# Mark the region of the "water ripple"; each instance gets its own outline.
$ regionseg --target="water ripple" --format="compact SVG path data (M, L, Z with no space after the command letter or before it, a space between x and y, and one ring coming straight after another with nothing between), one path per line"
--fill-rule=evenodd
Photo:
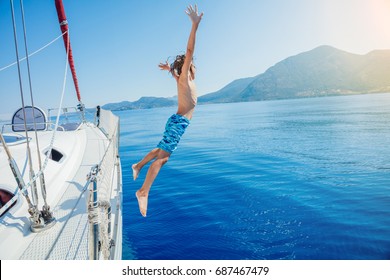
M144 219L139 214L134 192L142 185L146 169L135 183L132 179L131 165L157 144L160 139L163 127L173 108L120 112L122 127L120 152L123 166L124 200L124 258L151 259L390 259L390 150L389 113L390 99L388 94L356 96L199 106L191 125L168 163L161 171L152 189L149 203L148 218ZM145 120L151 121L151 125L145 125Z

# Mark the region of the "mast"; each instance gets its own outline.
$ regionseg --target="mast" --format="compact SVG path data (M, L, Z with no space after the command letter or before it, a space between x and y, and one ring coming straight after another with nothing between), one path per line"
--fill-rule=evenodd
M57 11L60 27L63 34L63 38L65 46L66 51L67 49L68 55L68 59L74 83L77 96L77 98L82 108L83 108L77 79L76 72L73 59L72 50L70 43L69 35L68 30L68 23L66 18L65 11L63 5L62 0L55 0L55 3Z

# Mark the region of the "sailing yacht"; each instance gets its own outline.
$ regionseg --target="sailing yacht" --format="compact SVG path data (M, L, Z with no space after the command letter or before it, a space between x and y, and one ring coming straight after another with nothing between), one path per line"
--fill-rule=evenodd
M0 126L0 259L55 260L77 260L122 259L122 177L119 153L119 118L111 112L102 109L98 106L89 120L87 116L90 110L86 110L81 99L69 38L68 25L62 0L54 0L67 56L77 95L78 103L75 108L60 108L44 110L34 104L24 105L23 92L21 84L22 105L14 113L10 122ZM20 60L18 54L18 42L15 34L15 46L20 79ZM27 43L25 40L26 60L28 65L28 56ZM11 10L14 18L13 0L11 0Z

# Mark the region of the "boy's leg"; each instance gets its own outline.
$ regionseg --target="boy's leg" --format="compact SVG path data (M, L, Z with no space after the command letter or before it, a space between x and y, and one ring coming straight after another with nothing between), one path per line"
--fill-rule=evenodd
M138 201L140 211L143 216L146 217L147 208L149 191L154 181L162 167L168 160L171 154L167 152L159 149L156 160L151 164L148 170L145 180L141 189L140 189L136 192L136 196Z
M133 179L136 180L139 174L139 173L144 166L145 165L149 162L157 157L159 150L160 149L156 148L152 150L141 160L141 161L132 165L133 175Z

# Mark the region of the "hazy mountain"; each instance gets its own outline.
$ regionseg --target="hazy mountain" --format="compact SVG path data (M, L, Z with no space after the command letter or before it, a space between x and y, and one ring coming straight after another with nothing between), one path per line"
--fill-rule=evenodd
M385 92L390 91L390 50L373 51L365 55L358 55L339 50L329 46L322 46L309 51L288 58L271 67L264 73L252 78L236 80L217 92L211 93L200 97L198 102L210 103L233 102L267 100L317 96L351 94L377 92Z
M103 109L117 111L133 109L146 109L159 107L163 107L176 106L177 102L175 98L150 97L141 97L140 99L134 102L125 101L117 103L111 103L107 104L102 107Z
M390 50L377 50L364 55L359 55L346 52L330 46L321 46L314 49L285 59L271 67L262 74L252 77L235 80L216 92L198 97L198 103L217 103L251 101L308 97L379 92L390 92ZM104 109L117 110L139 109L172 106L177 105L177 97L169 98L143 97L137 101L133 102L123 101L125 102L107 104L103 106Z
M214 103L215 101L222 102L230 102L230 100L233 100L239 98L240 93L251 83L255 80L255 76L250 78L245 78L236 80L228 84L228 85L216 92L201 96L198 99L199 102L210 103Z

